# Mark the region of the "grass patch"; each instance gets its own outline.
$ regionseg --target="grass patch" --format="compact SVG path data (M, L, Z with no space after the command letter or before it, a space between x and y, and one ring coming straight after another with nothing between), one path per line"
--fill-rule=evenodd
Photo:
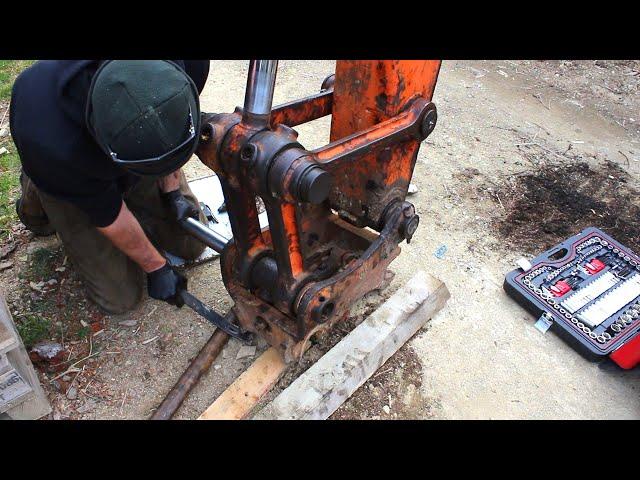
M57 317L51 313L56 312L57 299L49 294L41 297L32 303L28 311L16 317L16 326L25 346L29 348L40 341L50 337L53 333L51 317ZM55 268L61 263L64 257L62 249L51 250L44 248L39 248L30 254L28 267L19 276L28 282L36 283L48 280L56 276Z
M10 226L15 223L17 219L14 206L15 201L19 194L20 189L19 184L20 160L10 135L0 138L0 148L5 148L10 152L0 155L0 243L10 234ZM11 92L15 78L26 68L33 64L34 60L0 60L0 128L9 128L8 109Z
M16 77L25 69L32 65L36 61L32 60L0 60L0 100L6 100L10 99L12 87Z
M17 215L15 211L15 201L19 194L20 188L19 184L20 162L19 157L15 151L15 146L9 141L0 146L10 149L8 154L0 155L0 242L6 238L10 232L10 227L17 219Z
M30 264L26 273L26 278L31 281L38 281L47 280L55 276L55 269L62 261L64 257L63 249L50 250L46 248L39 248L32 252L30 258Z
M50 321L46 318L36 314L30 314L22 316L16 323L16 326L26 348L30 348L37 343L45 338L49 337L51 325Z
M91 328L87 326L88 327L81 327L76 333L76 334L79 339L83 339L88 338L91 333L92 333L92 329Z
M103 315L95 305L91 305L82 294L81 282L76 272L65 265L65 253L63 247L50 248L39 248L30 253L25 268L19 273L20 283L20 295L13 302L11 308L17 328L27 348L44 339L61 342L82 340L90 337L92 333L103 328Z

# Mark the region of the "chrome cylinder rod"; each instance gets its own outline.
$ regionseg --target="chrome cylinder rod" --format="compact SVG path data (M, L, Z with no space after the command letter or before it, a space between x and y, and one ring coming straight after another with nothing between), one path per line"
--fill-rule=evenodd
M277 72L278 60L251 60L247 80L247 85L245 95L243 118L246 122L251 116L264 117L268 120L271 110L276 77Z
M192 218L188 218L181 223L181 226L189 233L220 254L229 240L195 219Z

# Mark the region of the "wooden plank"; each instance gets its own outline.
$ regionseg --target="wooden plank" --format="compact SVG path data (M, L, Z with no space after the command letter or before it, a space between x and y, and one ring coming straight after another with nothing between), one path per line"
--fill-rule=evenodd
M286 365L277 350L272 347L267 350L245 371L230 385L198 419L203 420L238 420L244 418L255 406L259 401L273 386L285 371Z
M0 355L5 353L19 345L16 339L12 329L10 329L8 325L4 321L0 321Z
M15 369L11 369L11 370L1 375L0 376L0 413L3 413L24 401L34 391L25 381L22 377Z
M10 365L6 356L7 355L0 354L0 375L12 369L11 365Z
M0 292L0 324L6 327L16 341L16 345L6 352L6 360L11 368L31 389L31 393L27 395L21 395L11 400L11 406L6 412L6 416L15 419L36 419L41 417L50 413L51 409L47 396L41 386L37 375L29 358L26 350L13 323L10 312L7 306L2 292Z
M255 415L254 419L326 419L350 396L432 317L444 306L450 295L444 283L421 270L412 279L304 373L268 405Z

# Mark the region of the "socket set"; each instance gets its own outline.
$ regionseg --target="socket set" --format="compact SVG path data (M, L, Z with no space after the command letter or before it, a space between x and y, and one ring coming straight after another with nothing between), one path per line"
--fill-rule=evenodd
M507 294L532 313L540 318L535 326L543 332L551 328L587 358L594 360L607 356L623 368L632 368L640 362L640 258L630 250L598 229L590 227L529 261L523 259L518 262L520 267L507 275L503 286Z

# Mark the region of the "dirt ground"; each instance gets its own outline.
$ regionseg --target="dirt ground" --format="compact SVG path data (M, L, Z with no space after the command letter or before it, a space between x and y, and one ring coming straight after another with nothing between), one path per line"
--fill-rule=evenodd
M452 418L640 418L640 369L625 372L610 362L589 363L551 333L543 335L533 327L534 319L504 294L501 281L520 256L532 256L589 225L598 226L636 250L640 244L638 233L640 149L639 107L640 62L588 61L444 61L434 98L439 110L438 126L420 150L413 180L419 191L410 198L422 218L418 232L391 266L396 275L388 289L370 295L354 308L354 316L343 328L318 340L300 365L294 365L264 401L268 401L420 268L444 280L452 295L444 309L357 391L331 418L337 419ZM53 418L147 418L214 330L193 312L148 300L128 315L91 318L91 306L86 305L88 334L72 341L63 371L40 374L54 406ZM232 340L178 412L177 418L196 418L255 358L235 359L240 344ZM242 104L248 61L214 61L201 101L204 111L223 112ZM332 61L282 61L279 71L274 102L279 103L316 92L324 78L335 69ZM56 253L56 239L34 240L17 231L22 240L10 257L16 265L0 273L0 278L12 309L24 308L24 280L17 273L27 268L39 244ZM221 281L217 259L188 270L190 290L221 312L231 305ZM326 143L330 119L324 118L298 128L300 143L311 149ZM211 173L194 158L185 169L190 180ZM72 288L66 302L78 302L82 288ZM53 256L56 269L65 261L62 251ZM66 275L73 286L73 274L64 270L58 282ZM257 355L267 346L259 340ZM83 318L73 317L66 321L79 323ZM56 291L55 284L43 287Z

